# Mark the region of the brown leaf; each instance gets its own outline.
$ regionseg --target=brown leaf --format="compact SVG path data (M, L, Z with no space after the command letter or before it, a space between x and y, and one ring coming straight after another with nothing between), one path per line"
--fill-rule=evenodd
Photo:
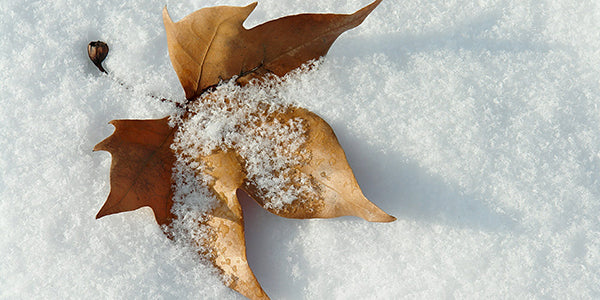
M94 151L102 150L110 152L112 156L110 175L111 190L107 200L96 216L97 218L116 213L134 210L144 206L152 207L157 223L162 224L168 224L171 218L172 196L172 168L176 158L170 147L176 129L169 126L167 118L153 120L114 120L109 122L116 127L114 133L94 147Z
M218 204L210 213L206 224L212 228L211 238L204 245L212 250L211 258L216 267L229 277L228 286L251 299L269 299L258 282L248 264L246 256L246 250L244 234L244 224L242 210L236 192L243 181L245 176L239 161L234 152L220 152L201 158L210 170L208 174L214 179L210 187L219 200Z
M301 194L298 199L280 209L270 208L264 204L270 200L265 198L264 194L254 181L246 180L244 184L244 190L264 208L273 213L283 217L292 218L331 218L350 215L360 217L371 222L390 222L397 219L387 214L367 199L363 194L348 163L344 152L331 128L325 121L315 114L305 109L298 108L274 117L280 123L286 123L289 119L298 118L305 120L307 130L305 140L307 141L304 147L306 154L301 164L289 167L295 169L290 172L281 172L280 176L300 177L308 175L309 181L313 188L313 193ZM295 183L301 180L290 180Z
M329 218L346 215L358 216L372 222L387 222L395 220L364 197L346 160L345 155L329 125L315 114L303 109L297 108L273 115L267 119L283 121L299 117L307 123L306 142L301 164L289 166L288 176L308 178L314 193L301 195L296 200L280 209L269 207L263 190L247 174L245 159L234 149L214 151L211 155L196 157L196 161L207 167L206 172L212 179L208 186L218 202L198 226L210 227L208 235L192 241L202 246L206 255L225 277L228 286L251 299L268 299L248 265L245 246L243 214L236 195L240 188L244 189L266 209L283 217L296 218ZM265 23L249 30L245 29L242 24L255 7L256 3L243 7L219 7L205 8L191 14L176 23L172 22L165 8L163 14L170 58L188 99L196 99L208 88L237 75L237 82L243 84L254 78L260 78L270 74L281 76L309 61L326 54L330 46L341 33L360 24L382 0L376 1L353 14L305 14L285 17ZM110 174L111 192L96 218L115 213L134 210L143 206L151 206L158 224L169 225L178 217L170 212L173 205L172 174L177 155L171 148L177 128L168 127L168 118L157 120L116 120L111 122L115 127L115 132L96 146L94 150L107 150L113 157Z
M170 211L173 204L172 176L176 155L170 148L176 128L168 126L168 118L154 120L114 120L109 122L115 126L115 132L110 136L95 146L94 151L103 150L110 152L112 156L112 161L110 174L111 190L107 200L97 215L97 219L112 214L134 210L144 206L151 206L158 224L169 225L174 217ZM216 180L209 186L219 201L203 223L211 228L208 240L198 241L211 251L209 256L216 267L229 277L228 285L249 298L254 299L268 299L247 263L244 233L244 225L241 207L237 199L236 190L242 183L244 176L235 154L219 152L202 158L211 171L207 172Z
M353 14L303 14L285 17L265 23L248 30L243 27L243 23L256 6L256 2L244 7L219 6L201 9L174 23L171 19L165 7L163 11L163 19L167 34L168 48L172 64L184 89L187 99L195 99L206 89L232 77L238 75L240 83L270 73L281 76L309 61L324 55L338 36L345 31L358 26L382 0L378 0Z

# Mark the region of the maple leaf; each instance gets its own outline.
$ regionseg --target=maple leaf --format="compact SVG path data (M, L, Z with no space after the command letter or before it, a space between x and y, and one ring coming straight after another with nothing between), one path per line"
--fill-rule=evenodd
M115 213L133 210L143 206L151 206L158 224L171 226L179 217L172 212L174 191L173 170L175 162L189 153L175 142L188 130L185 122L192 122L198 105L211 103L214 99L206 90L236 76L236 82L243 85L251 80L283 75L309 61L325 55L333 42L342 32L359 25L382 0L378 0L352 14L304 14L280 18L247 30L241 25L255 7L256 3L243 7L220 6L201 9L174 23L164 8L163 15L170 58L188 99L194 100L175 127L169 127L169 119L151 120L119 120L111 122L116 128L114 133L93 149L109 151L113 157L111 168L111 193L96 218ZM286 149L288 165L258 175L253 172L252 157L239 146L211 149L208 154L193 154L187 160L203 167L198 170L210 178L205 184L217 201L197 225L209 228L207 234L192 241L203 248L202 252L224 276L226 285L252 299L268 299L247 263L242 210L237 197L239 191L244 190L264 208L277 215L290 218L329 218L352 215L374 222L389 222L395 220L364 197L331 127L320 117L302 108L290 107L279 111L259 110L254 112L257 118L236 126L250 134L263 135L266 140L275 139L265 128L292 123L290 134L297 134L303 142L297 150L284 142L279 143ZM271 176L288 183L282 188L294 195L293 201L275 202L271 187L263 185L260 176ZM244 100L230 99L227 110L235 110L235 103Z
M285 204L279 208L273 208L266 205L270 201L265 197L266 191L262 191L256 182L248 179L244 182L243 189L264 208L273 213L283 217L292 218L331 218L348 215L357 216L372 222L390 222L396 220L364 197L348 163L344 152L330 126L321 118L308 110L300 108L294 108L287 112L272 117L279 123L285 123L292 119L302 119L306 124L306 143L303 147L308 150L298 165L289 167L294 172L279 174L282 176L293 177L291 182L300 182L293 179L303 177L310 179L303 184L312 186L313 193L301 193L294 202Z
M240 76L237 81L246 82L253 78L262 76L267 73L281 76L309 61L325 55L332 44L341 33L359 25L382 0L378 0L352 14L302 14L280 18L257 26L248 30L243 27L243 23L256 6L256 2L244 7L220 6L200 9L175 23L171 20L166 8L163 9L163 18L167 35L168 48L172 64L183 87L187 99L195 99L208 88L234 76Z
M168 125L168 118L153 120L114 120L110 122L115 128L115 132L110 136L95 146L94 151L104 150L110 152L112 156L110 175L111 190L107 200L95 218L97 218L116 213L134 210L147 205L152 208L157 222L162 225L169 223L172 216L171 212L172 202L172 168L176 158L170 147L173 140L175 129Z

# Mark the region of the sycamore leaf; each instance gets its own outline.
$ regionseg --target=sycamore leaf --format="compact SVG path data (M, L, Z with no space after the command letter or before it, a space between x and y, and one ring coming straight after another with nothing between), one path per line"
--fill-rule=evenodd
M155 120L114 120L109 122L115 126L115 132L110 136L95 146L94 151L104 150L111 153L112 159L110 176L111 190L107 200L97 215L97 218L116 213L134 210L148 205L153 211L158 224L169 225L174 217L170 210L173 205L172 170L176 157L170 147L177 129L169 126L167 118ZM244 177L238 162L233 153L219 153L204 158L211 171L207 172L216 180L210 187L219 201L203 223L211 228L210 237L202 242L211 252L209 256L216 267L229 277L228 285L251 299L268 299L247 263L242 210L236 195L236 190L242 183Z
M278 175L293 177L290 182L297 185L302 180L296 180L302 176L310 179L304 184L311 185L313 193L299 195L298 199L280 208L268 207L269 201L258 182L248 176L248 160L253 158L247 157L235 146L227 152L217 148L209 156L198 155L194 160L200 165L204 166L205 174L213 178L207 185L218 199L218 204L208 215L208 221L204 222L211 228L211 237L196 242L211 250L210 258L216 267L232 279L225 284L251 299L266 299L267 297L250 269L246 259L242 210L237 198L237 192L241 189L245 191L265 209L280 216L290 218L331 218L350 215L359 217L372 222L394 222L394 217L390 216L364 197L348 164L343 150L329 125L318 116L302 108L293 108L286 111L263 116L268 122L261 124L247 124L239 127L241 131L246 126L261 129L268 128L273 123L285 124L291 119L301 120L306 128L301 163L288 165ZM266 139L277 138L266 135ZM285 151L286 145L280 145ZM230 109L235 110L232 104Z
M172 64L183 87L187 99L195 99L208 88L237 75L242 83L268 73L281 76L309 61L325 55L332 44L341 33L359 25L382 0L377 0L353 14L303 14L285 17L265 23L248 30L243 27L243 23L256 6L256 2L244 7L220 6L201 9L174 23L171 19L165 7L163 11L163 19L167 35L168 49Z
M371 222L390 222L396 220L365 198L347 162L346 156L330 126L317 115L305 109L297 108L272 118L280 123L286 123L289 119L299 118L305 122L307 129L305 133L304 157L299 165L288 167L292 168L291 172L280 172L280 176L297 177L304 176L309 179L304 184L312 185L314 192L300 194L297 200L280 208L272 208L266 205L269 200L257 184L249 179L244 182L244 190L263 207L269 211L282 217L295 218L331 218L350 215L360 217ZM301 180L289 180L296 184Z
M212 229L210 238L203 245L213 251L210 256L214 265L229 277L228 286L251 299L268 299L249 266L247 260L244 233L244 224L241 206L235 193L244 180L244 175L239 161L234 152L218 152L210 156L202 157L203 161L209 169L208 173L214 180L210 187L219 200L218 204L208 215L206 223Z
M152 120L114 120L109 122L116 127L114 133L94 147L94 151L102 150L110 152L112 156L112 161L110 175L111 190L107 200L96 216L97 218L116 213L134 210L144 206L152 207L157 223L162 224L168 224L172 216L171 212L172 202L172 183L171 178L173 165L176 159L175 155L170 148L176 129L169 126L167 118Z
M207 257L223 275L228 286L251 299L268 299L250 268L246 256L243 214L236 194L244 189L263 207L273 213L287 218L330 218L347 215L354 215L373 222L389 222L395 220L364 197L348 164L344 153L329 125L317 115L299 107L275 113L263 111L259 118L267 121L250 124L256 127L269 127L275 122L284 123L292 119L301 120L305 126L301 152L288 151L290 155L297 155L298 162L286 166L277 174L269 174L292 182L288 188L309 191L300 193L295 201L275 207L268 191L248 170L252 158L235 146L226 149L221 147L207 155L193 157L195 163L204 166L203 172L211 179L207 186L217 202L196 225L209 228L207 235L195 237L193 242L200 246L199 252ZM253 78L264 78L270 75L281 76L309 61L326 54L330 46L341 33L360 24L382 0L377 0L353 14L306 14L284 17L247 30L242 25L257 3L242 7L219 7L205 8L191 14L176 23L172 22L165 8L163 14L170 58L188 99L198 99L197 104L211 99L202 95L207 89L235 76L238 83L243 85ZM169 127L168 118L157 120L116 120L111 122L115 127L115 132L93 149L109 151L113 159L110 173L111 191L97 218L146 206L151 207L158 223L168 227L176 222L179 216L170 211L174 204L173 168L182 150L172 146L176 134L186 130L184 126ZM192 115L188 106L187 115L182 117L183 122ZM309 186L303 190L302 184Z

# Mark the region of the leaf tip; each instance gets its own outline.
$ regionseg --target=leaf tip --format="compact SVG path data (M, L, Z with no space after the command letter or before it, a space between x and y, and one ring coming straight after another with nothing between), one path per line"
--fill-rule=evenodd
M371 222L378 222L387 223L396 221L397 219L396 217L389 215L386 214L386 216L382 216L377 220Z
M256 1L254 2L253 2L246 6L246 8L250 9L251 11L255 9L258 4L258 2Z
M108 209L106 209L106 205L103 205L103 207L98 212L95 217L95 219L99 219L105 216L111 214L105 211Z
M102 143L103 144L102 142L94 146L94 148L92 150L93 152L100 151L104 150L103 147Z
M381 0L376 0L370 4L360 9L353 14L353 15L358 16L361 20L359 23L359 24L363 22L362 21L383 1Z
M388 214L383 210L367 199L367 198L363 196L346 203L345 204L345 214L349 215L353 215L362 218L367 221L372 222L378 222L385 223L392 222L396 220L396 218Z
M111 185L111 191L105 202L96 215L95 219L99 219L105 216L123 212L131 211L136 209L140 207L140 206L130 202L126 203L122 202L124 199L116 197L113 191L112 184Z
M99 219L103 217L104 216L106 215L102 214L101 216L100 212L98 212L95 217L95 219Z
M99 143L94 146L93 151L93 152L100 151L109 151L108 145L109 141L112 136L112 135L103 140ZM110 124L114 126L116 131L118 120L111 120L111 121L107 123Z
M375 210L369 211L366 213L359 216L370 222L388 223L398 220L393 216L392 216L386 213L382 210L378 208Z
M173 23L171 18L170 17L169 13L168 12L167 7L165 4L162 11L163 21L165 24L166 25L168 21L169 24Z
M93 152L100 151L109 151L108 145L110 137L110 136L108 137L99 143L94 146L93 151Z
M371 8L371 10L378 6L382 1L383 0L376 0L374 1L370 4L365 7Z

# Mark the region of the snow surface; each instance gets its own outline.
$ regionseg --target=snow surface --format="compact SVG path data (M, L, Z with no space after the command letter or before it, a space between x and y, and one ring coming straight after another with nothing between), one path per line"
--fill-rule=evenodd
M357 28L342 35L317 69L289 80L280 91L281 96L319 114L334 128L366 197L399 220L389 224L373 224L351 216L329 220L289 220L272 215L248 199L242 199L245 215L249 262L266 292L275 299L506 298L600 298L600 8L597 1L550 0L546 1L385 1ZM165 1L23 1L0 2L0 256L0 298L90 299L173 298L242 299L187 250L169 241L157 226L149 209L93 219L109 193L109 153L91 153L94 145L112 133L111 118L161 118L174 108L147 95L183 99L183 92L168 58L161 13ZM365 5L367 1L288 1L262 0L245 25L250 27L271 19L300 12L351 12ZM100 39L106 41L112 49L104 65L116 76L135 88L127 89L96 70L87 57L86 43ZM174 21L201 7L221 4L246 5L248 1L190 1L166 1Z

